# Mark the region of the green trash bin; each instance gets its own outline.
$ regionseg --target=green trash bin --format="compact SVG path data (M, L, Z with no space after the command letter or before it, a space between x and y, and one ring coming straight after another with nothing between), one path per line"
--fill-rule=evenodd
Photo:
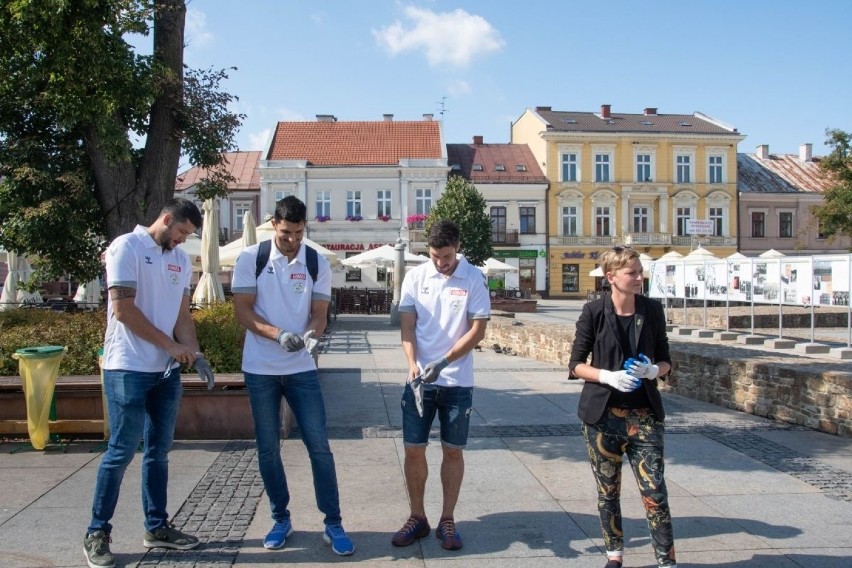
M32 447L38 450L43 450L46 446L50 436L49 429L49 421L55 386L60 364L65 355L67 348L63 346L52 346L48 345L18 349L12 356L19 361L19 371L22 381L27 412L28 431Z

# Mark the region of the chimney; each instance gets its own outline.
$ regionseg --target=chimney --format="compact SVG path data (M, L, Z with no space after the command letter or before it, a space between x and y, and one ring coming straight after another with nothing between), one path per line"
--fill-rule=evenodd
M653 116L657 115L657 108L653 107L648 107L644 109L644 115L647 116Z
M433 119L433 114L429 113L424 113L423 116L424 121L432 121Z
M756 150L757 157L764 160L769 158L769 145L759 145Z
M383 117L384 121L389 122L393 121L393 114L383 114Z
M316 118L318 122L337 122L337 118L333 115L329 114L318 114L317 113Z
M601 118L606 119L612 118L611 117L610 110L612 105L608 104L602 104L600 114L601 114Z
M800 145L799 152L799 157L802 162L808 162L812 161L812 143L805 143Z
M549 112L553 109L552 108L551 106L536 106L535 109L537 111L545 111Z
M483 145L483 136L481 135L476 135L474 136L473 137L473 144L476 145Z

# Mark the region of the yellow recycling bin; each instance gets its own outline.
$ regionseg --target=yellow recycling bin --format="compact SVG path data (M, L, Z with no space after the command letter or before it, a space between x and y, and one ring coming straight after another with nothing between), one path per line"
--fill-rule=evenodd
M51 406L53 399L55 385L61 361L65 355L67 348L62 346L41 346L19 349L11 356L19 362L19 373L22 380L27 412L28 431L32 447L38 450L43 450L46 446L49 439L49 423Z

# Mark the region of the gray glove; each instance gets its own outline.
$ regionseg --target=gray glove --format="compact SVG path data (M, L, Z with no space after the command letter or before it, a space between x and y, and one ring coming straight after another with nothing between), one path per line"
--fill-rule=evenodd
M203 355L199 354L198 355L194 363L194 367L202 381L206 381L208 390L212 390L214 386L215 378L209 363Z
M424 383L431 383L437 381L442 370L448 366L449 362L445 356L440 359L429 363L424 367L421 376Z
M302 337L305 348L311 356L314 356L319 346L320 340L315 338L315 334L314 330L308 330Z
M625 371L618 371L614 372L606 370L600 370L599 375L599 382L622 392L631 392L640 386L641 379L632 375Z
M305 342L299 335L282 329L280 330L276 339L280 346L288 352L295 352L300 350L305 347Z
M424 384L421 376L416 376L410 383L413 393L415 401L415 405L419 416L422 418L424 414L423 396Z

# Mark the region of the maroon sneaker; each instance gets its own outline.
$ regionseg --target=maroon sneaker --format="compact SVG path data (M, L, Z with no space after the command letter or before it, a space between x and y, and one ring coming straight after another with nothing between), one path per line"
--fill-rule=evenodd
M440 539L442 548L449 550L458 550L462 548L462 539L460 534L457 530L453 518L442 518L436 530L436 537Z
M427 536L431 529L430 525L425 517L418 517L411 515L401 529L395 533L392 539L392 545L402 547L411 545L418 539Z

